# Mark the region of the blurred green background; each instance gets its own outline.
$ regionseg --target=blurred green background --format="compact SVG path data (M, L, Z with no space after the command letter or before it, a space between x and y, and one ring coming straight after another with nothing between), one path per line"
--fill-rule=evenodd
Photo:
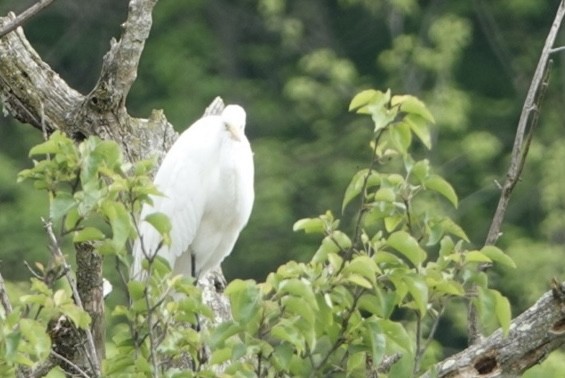
M559 1L503 0L450 1L446 0L160 0L154 11L154 25L141 60L138 77L127 102L133 116L148 117L152 109L162 109L179 133L198 118L215 95L244 106L248 113L247 132L256 157L256 200L253 214L232 255L222 265L229 280L237 277L262 279L284 261L309 259L320 240L292 232L292 223L301 217L318 215L328 209L339 215L342 196L352 174L368 164L367 139L371 132L369 121L346 112L351 96L363 88L392 89L393 93L411 93L424 99L436 117L434 148L428 157L457 190L462 203L452 216L464 227L477 247L483 243L499 195L495 182L504 180L517 121L529 82ZM548 288L551 277L565 278L565 259L565 115L562 110L565 97L565 60L557 53L539 125L522 178L513 195L499 244L517 261L517 271L495 270L491 275L498 289L511 299L515 315L523 310ZM86 94L95 84L110 38L118 36L127 11L127 0L59 0L25 26L26 35L42 57L76 89ZM47 214L45 194L34 192L28 183L16 184L16 172L30 165L26 151L42 138L36 130L5 117L0 119L0 270L8 281L23 281L30 276L22 261L46 261L47 253L39 216ZM452 316L442 323L439 338L448 353L464 346L464 317ZM0 14L26 9L33 1L0 0ZM555 358L538 369L565 368ZM343 225L347 229L349 214L345 213ZM565 43L562 32L557 41Z

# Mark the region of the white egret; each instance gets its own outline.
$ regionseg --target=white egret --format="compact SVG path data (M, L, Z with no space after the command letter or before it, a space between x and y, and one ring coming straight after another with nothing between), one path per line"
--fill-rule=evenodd
M254 199L254 165L250 145L244 133L246 118L245 110L240 105L227 105L220 115L204 116L183 132L167 153L154 179L154 183L163 196L152 196L153 204L143 206L140 217L140 239L135 242L133 250L134 263L132 269L133 277L139 278L145 253L152 256L156 253L167 259L175 274L198 276L216 267L230 254L241 231L249 219ZM161 245L161 237L152 225L142 220L148 215L159 211L169 217L172 228L170 233L171 241L169 246Z

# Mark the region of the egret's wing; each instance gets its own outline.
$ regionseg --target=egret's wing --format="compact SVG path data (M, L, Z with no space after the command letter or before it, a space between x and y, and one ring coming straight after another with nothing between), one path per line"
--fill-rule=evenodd
M174 144L166 155L155 177L154 183L163 196L153 196L153 205L145 204L140 215L140 238L135 242L133 250L134 262L132 269L133 276L138 276L141 271L141 263L145 257L156 253L168 260L172 268L176 270L175 264L180 256L187 251L194 238L203 215L208 190L207 185L207 179L213 172L216 160L217 140L215 136L222 127L221 119L216 116L208 116L199 120L183 133ZM161 245L161 237L155 229L148 223L143 221L146 216L155 212L160 212L168 216L172 227L170 246ZM190 273L190 268L180 270ZM182 259L185 264L187 259Z

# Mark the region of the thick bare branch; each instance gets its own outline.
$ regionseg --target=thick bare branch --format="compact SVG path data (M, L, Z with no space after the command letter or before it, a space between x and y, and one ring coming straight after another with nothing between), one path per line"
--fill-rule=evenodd
M505 337L500 329L484 340L437 364L422 377L443 377L456 378L485 376L489 378L519 376L530 367L541 362L554 350L565 344L565 282L554 286L553 290L546 293L531 307L512 321L509 334Z
M95 107L100 109L126 112L125 104L128 93L137 76L137 71L139 60L152 25L152 12L157 0L130 0L129 5L128 17L123 26L123 31L119 41L112 40L110 51L105 55L101 74L97 84L89 96L89 101L95 101Z
M83 100L83 96L73 89L55 72L40 57L26 39L22 29L18 28L15 32L6 35L0 39L0 101L2 102L5 114L9 114L21 121L42 130L42 120L48 132L58 129L66 131L71 130L71 122L70 118L71 110L77 107ZM0 26L12 23L13 17L0 18Z

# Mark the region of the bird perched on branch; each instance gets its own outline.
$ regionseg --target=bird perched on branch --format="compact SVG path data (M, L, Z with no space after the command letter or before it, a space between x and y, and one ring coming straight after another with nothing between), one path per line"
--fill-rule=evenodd
M139 278L144 258L158 254L168 261L174 273L197 277L216 267L230 254L241 231L249 219L254 199L254 165L250 145L244 133L247 114L240 105L227 105L220 115L204 116L183 132L167 153L153 181L163 196L152 196L153 204L145 204L141 211L139 231L140 235L133 248L134 262L132 268L133 278ZM163 244L161 236L153 226L144 220L150 213L159 212L168 216L171 224L170 245Z

